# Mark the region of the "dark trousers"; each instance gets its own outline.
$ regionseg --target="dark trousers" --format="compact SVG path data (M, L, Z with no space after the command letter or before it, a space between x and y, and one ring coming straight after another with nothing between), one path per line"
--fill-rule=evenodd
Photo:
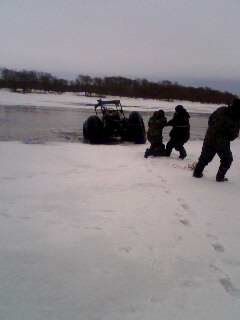
M184 143L177 141L173 139L170 139L166 146L166 156L170 156L173 148L175 148L178 152L179 150L180 155L179 157L183 159L187 156L187 155L186 151L184 147Z
M211 145L205 144L203 144L202 150L197 164L193 173L197 175L202 174L202 173L206 165L208 165L213 159L216 154L219 156L220 160L220 164L219 169L217 175L217 179L223 179L227 171L230 167L232 163L233 159L232 153L230 149L230 142L222 146L218 146L216 147Z
M164 152L165 154L165 145L161 142L157 143L151 143L150 150L154 152L152 153L156 152L157 154L160 153L158 154L163 155Z
M145 154L146 159L149 156L164 156L165 154L165 145L161 142L160 141L157 143L151 143L150 148L146 149Z

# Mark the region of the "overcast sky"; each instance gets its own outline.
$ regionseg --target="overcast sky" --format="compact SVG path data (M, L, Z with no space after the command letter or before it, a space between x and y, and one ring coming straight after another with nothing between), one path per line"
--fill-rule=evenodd
M240 21L239 15L240 9L240 0L0 0L0 36L1 40L0 55L0 67L35 69L50 72L73 79L79 73L93 75L118 75L134 77L144 77L155 80L162 80L167 79L183 83L214 86L223 89L240 92L240 43L239 39Z

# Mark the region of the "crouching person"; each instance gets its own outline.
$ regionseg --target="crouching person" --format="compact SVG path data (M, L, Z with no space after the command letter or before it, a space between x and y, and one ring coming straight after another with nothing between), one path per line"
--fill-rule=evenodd
M146 149L144 157L146 158L149 156L164 156L165 154L165 146L162 141L163 141L162 133L163 129L167 122L164 111L162 110L157 110L159 111L155 111L149 120L148 125L147 137L151 145L150 148Z
M169 135L170 135L170 139L167 144L166 147L166 156L170 156L173 148L175 148L180 153L179 157L180 159L184 159L187 155L184 145L189 139L190 135L190 125L189 121L190 115L182 105L178 105L177 107L176 105L175 112L173 117L169 122L168 120L167 126L171 126L173 127Z
M213 159L216 154L220 157L220 165L216 177L216 181L220 182L227 181L227 178L224 177L226 173L230 167L233 160L232 153L230 147L230 142L234 140L238 137L240 128L240 99L234 99L231 105L227 107L221 107L216 110L212 114L209 118L208 124L208 128L205 136L201 153L197 164L194 170L193 176L200 179L203 175L203 171L206 165Z

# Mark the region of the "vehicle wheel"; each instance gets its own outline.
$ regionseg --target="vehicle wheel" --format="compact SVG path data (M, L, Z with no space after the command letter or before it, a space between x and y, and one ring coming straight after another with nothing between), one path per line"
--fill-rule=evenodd
M130 113L128 121L128 127L129 137L131 141L133 141L138 144L144 144L146 141L146 135L145 126L143 120L141 116L138 112L135 111Z
M103 124L101 120L96 116L91 116L84 122L83 127L83 133L84 139L89 141L91 143L101 143L103 139Z

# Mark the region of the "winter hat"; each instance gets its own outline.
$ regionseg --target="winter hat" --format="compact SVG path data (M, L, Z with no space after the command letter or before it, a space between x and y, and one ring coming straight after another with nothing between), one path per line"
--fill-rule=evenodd
M160 109L156 112L158 113L158 117L161 118L165 116L165 114L163 110Z
M177 112L180 112L184 110L184 107L181 105L177 105L175 108L176 113Z

